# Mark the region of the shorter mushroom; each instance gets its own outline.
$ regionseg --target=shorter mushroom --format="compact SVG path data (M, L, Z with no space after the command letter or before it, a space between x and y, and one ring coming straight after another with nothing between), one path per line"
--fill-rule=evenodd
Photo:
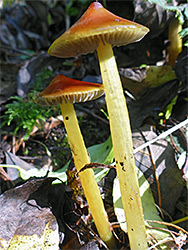
M38 103L40 103L40 97L47 105L55 105L60 104L61 109L64 123L66 130L75 165L78 172L87 164L91 162L90 161L85 145L78 123L74 108L73 103L78 102L83 102L96 99L104 94L103 84L101 84L86 82L71 79L63 75L57 75L48 86L46 89L39 94ZM114 248L114 240L107 217L107 215L104 206L97 183L95 179L94 173L92 169L87 169L79 173L80 180L92 215L97 229L99 234L101 238L109 247Z

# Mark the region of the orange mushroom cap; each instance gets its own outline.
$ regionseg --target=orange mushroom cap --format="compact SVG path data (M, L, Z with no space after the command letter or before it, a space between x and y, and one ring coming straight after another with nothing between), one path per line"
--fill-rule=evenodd
M106 42L114 46L120 46L139 41L142 38L149 32L148 28L144 26L117 16L107 10L98 2L93 2L79 20L68 30L59 37L53 43L50 47L48 53L53 56L65 58L72 57L94 52L98 46L101 39L105 45Z
M48 105L53 105L62 104L62 101L73 103L78 102L83 102L96 99L104 94L104 89L102 84L80 81L69 78L64 75L60 74L55 77L47 87L45 90L43 90L39 95L39 99L35 102L37 102L42 105L42 102L40 102L40 96L44 102Z

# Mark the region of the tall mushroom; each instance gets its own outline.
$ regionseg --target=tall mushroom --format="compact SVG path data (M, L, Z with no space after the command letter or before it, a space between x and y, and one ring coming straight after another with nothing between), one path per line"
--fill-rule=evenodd
M106 97L106 102L109 115L110 126L118 177L120 183L121 195L127 223L128 234L130 242L131 249L142 250L147 249L146 233L137 177L133 152L132 136L131 131L129 117L126 103L116 63L112 48L112 46L120 46L139 41L149 32L148 28L133 22L127 20L113 14L107 10L98 2L93 2L79 20L68 30L55 40L49 49L49 53L50 55L64 58L78 56L84 54L91 53L97 50L98 56Z
M71 79L63 75L57 75L48 86L44 91L43 91L38 95L49 105L55 105L60 104L61 109L65 127L67 132L68 138L74 161L77 171L78 171L87 164L90 163L89 157L85 146L83 138L81 134L76 115L74 109L73 103L78 102L83 102L96 99L97 98L104 94L103 84L101 84L86 82ZM97 183L95 179L94 173L92 169L87 169L87 170L80 172L79 175L82 186L98 232L102 240L110 247L114 247L114 239L108 221L107 216L100 193Z

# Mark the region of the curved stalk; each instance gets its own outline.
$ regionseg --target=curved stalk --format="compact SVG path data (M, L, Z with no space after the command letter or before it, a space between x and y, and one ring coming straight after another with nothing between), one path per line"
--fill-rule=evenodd
M102 240L111 248L115 248L115 243L113 235L111 231L109 222L108 221L107 216L97 183L95 179L94 173L92 169L87 169L79 173L79 175L84 192L86 198L93 218L98 232ZM67 133L70 146L77 171L78 171L87 164L90 163L89 157L80 130L74 108L73 104L63 101L64 102L60 105L65 126Z
M116 165L120 186L122 202L125 213L131 250L144 250L148 249L146 235L146 231L144 221L141 199L140 196L133 151L132 136L130 125L129 116L125 99L115 59L111 45L100 42L99 46L97 50L99 61L103 82L105 93L106 103L108 111L110 124L111 133Z

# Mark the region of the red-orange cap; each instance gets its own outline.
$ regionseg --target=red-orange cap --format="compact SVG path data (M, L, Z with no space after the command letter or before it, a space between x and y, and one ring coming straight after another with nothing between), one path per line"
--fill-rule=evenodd
M119 46L128 44L136 42L143 38L149 31L147 27L125 19L115 15L107 10L98 2L93 2L79 20L68 30L59 37L53 43L50 47L48 53L53 56L65 58L72 57L94 52L98 46L101 39L105 45L106 42L114 46Z
M74 103L77 102L83 102L96 99L104 94L104 89L102 84L80 81L69 78L61 74L55 77L47 87L46 89L42 91L39 95L39 99L35 102L41 103L40 101L40 97L44 100L47 105L54 105L61 104L63 100L66 102Z

